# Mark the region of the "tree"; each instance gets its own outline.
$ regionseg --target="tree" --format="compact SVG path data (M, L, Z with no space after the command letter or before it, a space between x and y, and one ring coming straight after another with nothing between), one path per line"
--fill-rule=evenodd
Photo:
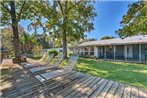
M35 47L39 46L39 44L35 38L34 36L28 34L28 33L25 33L21 34L20 38L20 42L21 46L20 44L22 52L23 53L32 53ZM38 50L38 52L39 52L39 51Z
M13 35L13 31L11 26L7 26L9 27L5 27L1 29L1 47L6 47L8 51L7 51L9 55L10 56L12 56L10 57L14 56L14 51L12 43ZM19 35L20 36L25 32L22 26L18 25L18 31L20 32Z
M94 29L92 21L96 15L95 11L94 13L94 8L92 4L92 2L76 1L70 1L66 0L68 1L54 1L50 3L49 1L39 1L42 3L35 5L39 7L36 8L39 8L37 12L39 12L38 15L40 14L42 16L46 19L47 19L46 24L47 29L53 31L54 36L58 38L58 40L62 40L62 42L64 58L67 58L67 43L73 41L78 40L83 36L84 32L89 32Z
M10 27L6 27L2 29L1 32L1 48L6 47L7 49L8 54L12 56L13 55L13 51L12 40L12 29Z
M25 1L27 0L22 1L18 1L12 0L10 1L1 1L1 7L2 5L1 9L2 13L1 11L1 21L2 19L1 24L3 26L10 25L12 26L13 34L13 42L15 57L15 62L19 61L18 62L22 61L21 60L20 55L20 51L19 36L18 27L18 23L21 19L25 19L29 17L30 14L28 13L29 11L30 5L29 7L29 2Z
M101 38L101 40L110 39L116 38L112 36L105 36Z
M34 29L34 37L37 37L37 29L41 26L37 23L39 22L33 22L35 21L32 22L29 24L27 29L29 30L27 31L30 31Z
M128 6L129 7L126 15L124 15L122 21L119 23L121 24L121 28L115 32L121 37L126 37L134 35L142 34L144 34L142 35L147 34L147 1L143 1L141 0L142 1L138 1Z

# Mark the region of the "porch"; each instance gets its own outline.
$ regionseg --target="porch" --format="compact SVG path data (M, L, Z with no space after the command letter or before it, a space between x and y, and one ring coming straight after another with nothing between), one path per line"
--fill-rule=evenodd
M98 46L91 46L79 47L76 52L80 55L83 56L94 56L98 59L110 60L117 61L135 62L146 63L147 61L147 44L132 44L128 45L114 45Z

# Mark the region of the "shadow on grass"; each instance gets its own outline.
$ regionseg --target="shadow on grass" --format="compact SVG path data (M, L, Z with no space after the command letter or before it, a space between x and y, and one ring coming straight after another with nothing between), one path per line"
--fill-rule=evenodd
M76 70L81 71L79 72L87 73L91 75L104 78L120 82L125 83L136 86L140 87L147 88L147 66L144 64L127 63L121 62L117 62L101 61L96 61L88 59L79 59L78 63L76 67Z

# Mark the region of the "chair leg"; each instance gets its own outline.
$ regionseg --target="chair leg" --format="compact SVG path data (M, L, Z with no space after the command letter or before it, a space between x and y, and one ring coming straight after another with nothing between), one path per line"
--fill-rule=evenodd
M51 87L53 88L48 88L46 84L42 82L43 86L45 87L43 91L44 94L51 97L52 96L55 94L48 92L50 91L60 86L60 85L62 81L60 80L58 85Z
M65 78L70 77L68 72L67 74L66 74L61 76L61 80L60 80L58 85L51 87L53 88L48 88L46 84L43 82L42 83L44 87L43 93L46 95L51 96L55 95L54 94L50 92L48 92L60 86L63 80L64 82ZM63 86L63 88L64 88L64 87Z
M38 92L39 90L41 94L42 92L47 98L51 97L47 94L46 90L43 90L43 88L39 87L38 88Z

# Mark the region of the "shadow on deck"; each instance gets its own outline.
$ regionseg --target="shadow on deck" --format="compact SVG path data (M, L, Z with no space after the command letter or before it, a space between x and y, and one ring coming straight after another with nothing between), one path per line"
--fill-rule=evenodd
M65 98L63 97L70 98L81 98L79 97L86 98L105 98L123 98L121 97L130 98L147 98L147 90L140 88L124 84L123 84L113 81L92 76L78 72L74 71L72 72L68 75L69 77L64 80L59 86L54 89L47 92L44 92L44 88L43 85L42 85L27 72L23 69L20 67L18 67L13 69L13 72L9 78L4 80L5 81L1 81L1 94L2 98L8 97L13 98L19 97L24 98L46 98L50 97L57 98ZM47 87L50 88L55 86L58 85L59 81L60 81L61 77L57 77L57 78L50 80L46 83Z

